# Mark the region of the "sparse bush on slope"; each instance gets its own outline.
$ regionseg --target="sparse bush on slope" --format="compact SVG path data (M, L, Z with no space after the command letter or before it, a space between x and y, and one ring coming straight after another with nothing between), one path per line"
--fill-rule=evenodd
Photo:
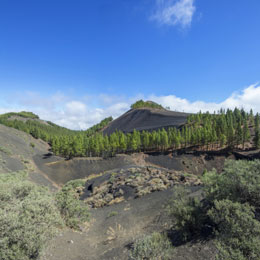
M174 197L170 200L167 208L169 214L173 221L174 226L176 229L181 231L182 236L183 240L189 240L192 236L199 235L204 225L208 220L208 218L204 211L202 204L198 198L190 197L188 196L188 192L183 186L179 186L175 188Z
M130 254L130 259L137 260L142 260L146 259L153 260L165 260L172 259L172 255L174 250L174 248L171 243L166 234L161 234L157 232L155 232L150 235L143 237L145 238L139 239L134 243L133 248Z
M52 195L46 188L38 186L26 180L26 175L23 171L19 173L0 174L0 260L22 260L37 259L45 245L47 241L51 239L62 224L62 220L56 206L56 203Z
M79 229L80 225L81 224L85 222L89 219L89 211L87 205L83 202L79 200L79 197L77 193L76 194L76 189L80 187L83 188L85 183L83 180L72 180L65 184L61 190L56 194L56 198L58 206L62 216L63 217L65 222L68 227L76 229Z
M223 171L220 175L215 170L204 174L204 198L200 202L193 198L190 198L182 192L178 191L169 204L169 210L176 228L180 230L185 239L190 238L202 233L204 228L207 227L211 234L215 238L218 251L217 259L242 260L250 259L255 260L260 259L260 226L259 217L260 181L260 161L227 161ZM183 197L179 197L182 193Z

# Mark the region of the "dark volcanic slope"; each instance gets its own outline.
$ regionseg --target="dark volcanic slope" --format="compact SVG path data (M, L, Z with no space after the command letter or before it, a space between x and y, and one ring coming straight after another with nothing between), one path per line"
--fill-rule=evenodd
M131 132L135 129L139 131L142 130L155 130L161 128L166 128L171 126L178 127L185 123L187 118L189 114L185 113L171 111L156 109L144 108L146 109L132 109L127 112L115 120L110 123L106 129L103 130L104 134L110 134L117 130L120 130L126 133Z

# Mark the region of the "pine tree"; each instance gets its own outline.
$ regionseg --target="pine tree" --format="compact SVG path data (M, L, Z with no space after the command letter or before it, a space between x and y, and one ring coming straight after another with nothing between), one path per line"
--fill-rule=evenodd
M126 151L127 147L127 142L125 134L122 132L120 132L119 135L119 145L121 152L125 153L124 152Z
M247 121L245 118L243 125L243 150L245 147L245 142L248 142L250 139L250 134Z
M236 130L236 134L235 138L236 144L237 146L243 142L243 134L241 124L239 121L237 124Z
M164 128L163 128L161 132L161 133L160 137L161 136L160 140L161 138L161 143L163 150L166 150L168 147L168 137L167 133Z
M255 146L257 149L260 148L260 138L259 123L259 115L257 112L255 119L255 135L254 142Z
M223 134L221 134L220 141L220 147L224 147L226 145L227 139L225 135Z
M234 125L230 125L228 128L227 142L229 147L232 148L233 148L234 144L234 136L235 132L233 126Z
M143 131L142 134L142 145L144 150L148 150L149 149L149 145L150 141L149 134L147 131Z

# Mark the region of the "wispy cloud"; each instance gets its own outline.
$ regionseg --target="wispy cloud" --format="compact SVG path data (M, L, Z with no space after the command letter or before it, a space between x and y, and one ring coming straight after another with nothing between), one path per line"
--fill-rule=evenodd
M150 17L152 21L153 20L157 21L160 25L166 24L164 25L174 26L179 25L184 28L185 27L190 26L192 21L193 16L196 10L194 3L195 0L156 0L156 8L154 14Z
M199 100L194 102L172 95L163 96L151 95L146 96L142 95L131 97L101 95L91 96L91 100L96 100L92 104L89 101L87 93L82 99L71 98L63 93L57 93L53 95L43 97L40 93L25 92L21 95L12 95L12 99L10 101L0 100L0 113L4 113L14 111L23 111L21 110L31 111L39 115L42 119L51 121L59 125L72 129L86 129L99 122L103 119L110 116L116 118L129 109L132 103L141 98L145 100L152 100L166 107L167 106L171 108L171 110L183 112L183 111L195 113L201 111L205 112L207 111L212 112L217 111L221 108L230 108L232 109L236 107L243 108L248 111L252 108L256 112L260 112L260 84L255 84L244 88L242 92L234 92L227 98L221 102L207 102Z

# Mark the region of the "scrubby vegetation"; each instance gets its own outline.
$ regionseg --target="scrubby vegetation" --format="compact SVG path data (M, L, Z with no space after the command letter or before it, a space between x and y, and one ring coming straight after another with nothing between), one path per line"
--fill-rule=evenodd
M62 190L55 195L48 190L48 188L39 186L28 181L26 172L13 172L15 173L0 174L0 260L27 260L38 259L42 251L50 239L54 237L57 232L64 226L64 222L69 227L78 229L80 224L88 220L89 214L88 210L85 206L81 204L75 193L75 189L82 186L82 181L72 181L65 185Z
M176 229L181 231L182 239L186 241L187 240L201 233L204 225L208 220L207 216L204 211L199 198L189 197L188 192L183 186L175 186L174 198L169 201L168 208L168 212L173 221L174 226Z
M108 214L108 218L113 217L118 215L118 212L116 211L112 211Z
M184 148L191 148L203 150L207 150L222 149L228 147L232 149L236 147L241 149L245 148L245 145L254 140L254 148L260 148L259 115L254 116L252 111L248 114L242 109L235 109L234 111L230 110L225 111L221 110L216 114L202 113L194 114L189 116L185 125L179 129L175 128L162 129L150 132L146 131L139 132L134 130L133 133L124 133L120 131L115 132L108 136L99 131L105 127L113 118L108 118L104 120L99 124L86 131L73 131L50 123L47 125L37 121L29 120L25 122L17 120L11 121L6 119L5 115L0 116L0 123L10 126L29 133L36 138L40 138L50 143L54 154L63 156L69 158L76 157L87 157L100 156L105 157L112 156L118 153L123 153L173 150ZM249 127L255 130L250 133Z
M37 186L26 180L26 173L22 172L17 173L1 174L0 177L0 259L5 260L22 260L37 259L48 240L52 238L56 232L62 225L62 220L56 206L56 203L52 195L46 188Z
M0 146L0 151L10 156L11 155L12 155L11 151L7 148L2 146Z
M82 180L72 180L65 184L61 190L57 193L56 198L58 206L60 210L62 216L67 226L71 227L69 228L79 229L81 224L85 222L89 219L89 211L87 206L83 202L79 200L79 193L76 192L79 191L84 188L85 182Z
M203 198L200 200L190 197L182 190L178 189L174 197L169 204L169 212L172 217L176 229L180 230L184 240L195 238L202 235L209 235L215 240L218 251L217 259L243 260L250 259L260 259L260 220L259 216L260 202L260 160L256 161L227 161L222 174L218 174L215 170L204 174L203 180L205 185Z
M131 105L132 110L133 109L144 108L151 108L160 109L164 109L162 105L161 107L161 105L151 101L147 101L139 100L138 101Z
M155 232L150 235L149 235L137 240L133 245L133 247L130 254L130 259L137 260L142 260L146 259L153 260L165 260L172 259L172 255L174 251L174 247L173 247L171 242L168 238L166 234L163 234Z

